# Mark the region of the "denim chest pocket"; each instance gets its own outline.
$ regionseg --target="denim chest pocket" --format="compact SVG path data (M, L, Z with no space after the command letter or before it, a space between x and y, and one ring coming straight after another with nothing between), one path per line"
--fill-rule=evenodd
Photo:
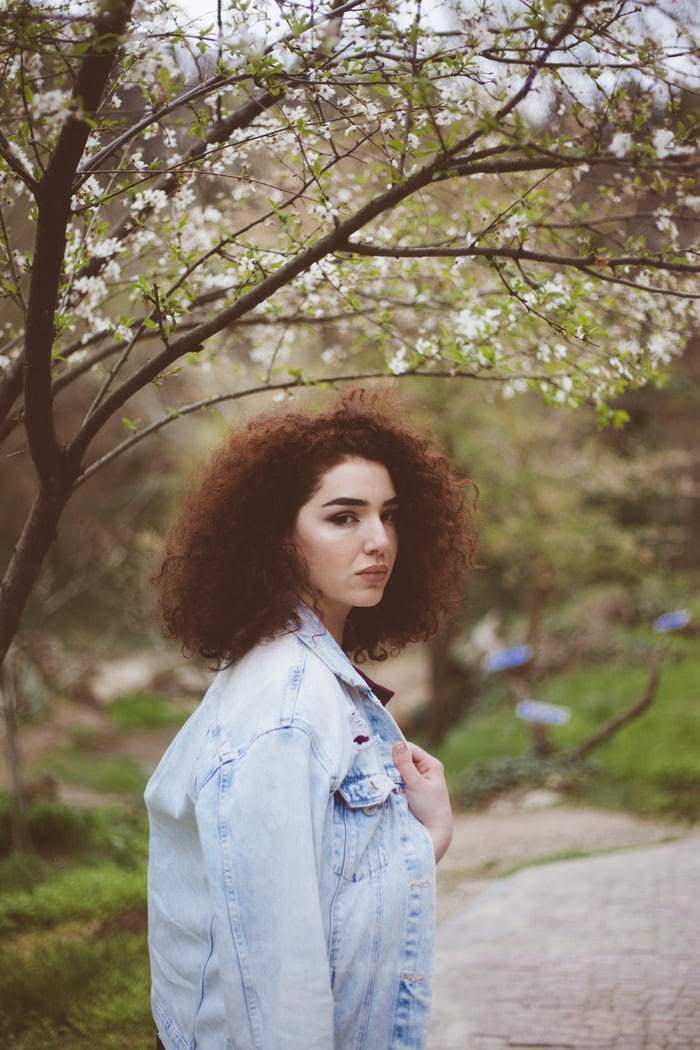
M370 875L387 864L389 855L387 850L389 811L398 784L383 765L377 746L371 745L366 750L358 749L353 765L335 794L334 805L334 872L345 880L357 881Z

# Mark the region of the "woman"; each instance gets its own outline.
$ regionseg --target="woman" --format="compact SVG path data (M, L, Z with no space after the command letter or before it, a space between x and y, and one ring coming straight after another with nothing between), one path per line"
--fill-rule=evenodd
M431 981L435 865L450 844L452 820L442 768L434 758L406 741L384 705L390 694L366 678L348 659L380 658L430 636L460 595L462 569L472 549L461 488L444 456L403 422L380 396L355 391L318 416L296 412L264 415L229 436L191 495L168 540L159 580L166 633L223 667L198 708L167 751L146 790L150 822L149 919L153 1009L161 1046L171 1050L413 1050L425 1047Z

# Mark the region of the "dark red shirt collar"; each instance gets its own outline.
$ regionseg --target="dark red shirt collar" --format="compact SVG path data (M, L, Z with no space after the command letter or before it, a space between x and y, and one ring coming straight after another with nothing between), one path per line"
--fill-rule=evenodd
M386 706L395 694L396 692L375 682L357 666L352 665L357 672L369 686L382 705Z

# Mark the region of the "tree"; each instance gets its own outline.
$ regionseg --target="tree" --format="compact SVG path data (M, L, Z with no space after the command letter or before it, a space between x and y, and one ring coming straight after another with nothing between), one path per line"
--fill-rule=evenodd
M616 417L609 400L621 391L657 377L697 321L697 120L684 101L698 71L695 5L595 0L456 0L445 8L395 0L263 4L233 0L210 27L195 24L161 0L84 0L80 3L10 0L0 18L0 248L3 258L0 364L0 438L11 452L28 449L35 492L0 588L0 661L7 652L66 507L77 488L156 430L204 405L317 383L385 376L441 375L500 383L508 394L532 388L553 403L594 403L603 418ZM233 373L227 386L183 405L180 372L228 355ZM142 424L132 408L140 395L156 387L163 411ZM582 176L600 173L600 191L593 203L580 193ZM64 411L67 402L83 406L78 424ZM640 216L640 187L647 189L648 212Z
M477 480L480 533L477 570L471 575L465 595L462 623L450 623L428 646L432 684L431 703L422 726L437 746L479 697L480 682L474 672L488 651L474 644L475 636L491 625L487 641L494 649L506 647L506 639L528 645L535 659L510 671L507 678L519 700L528 697L535 681L583 657L600 660L600 647L610 645L611 617L629 617L639 610L643 582L665 579L684 552L694 550L692 531L686 526L687 508L679 493L692 491L696 458L688 435L677 434L675 442L627 441L637 418L621 431L598 430L592 411L551 409L531 393L512 400L486 399L478 388L459 389L447 379L413 388L407 401L414 410L430 415L441 442L463 473ZM647 389L658 416L677 381L686 356L674 364L667 390ZM567 623L562 607L568 604L570 617L574 608L588 608L590 614ZM683 417L675 400L676 416Z

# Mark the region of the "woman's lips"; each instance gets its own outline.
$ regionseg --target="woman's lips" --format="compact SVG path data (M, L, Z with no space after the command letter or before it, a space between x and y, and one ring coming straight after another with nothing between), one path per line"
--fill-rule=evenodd
M375 566L377 567L372 567L359 571L357 575L359 575L371 581L383 581L386 577L389 569L385 566Z

